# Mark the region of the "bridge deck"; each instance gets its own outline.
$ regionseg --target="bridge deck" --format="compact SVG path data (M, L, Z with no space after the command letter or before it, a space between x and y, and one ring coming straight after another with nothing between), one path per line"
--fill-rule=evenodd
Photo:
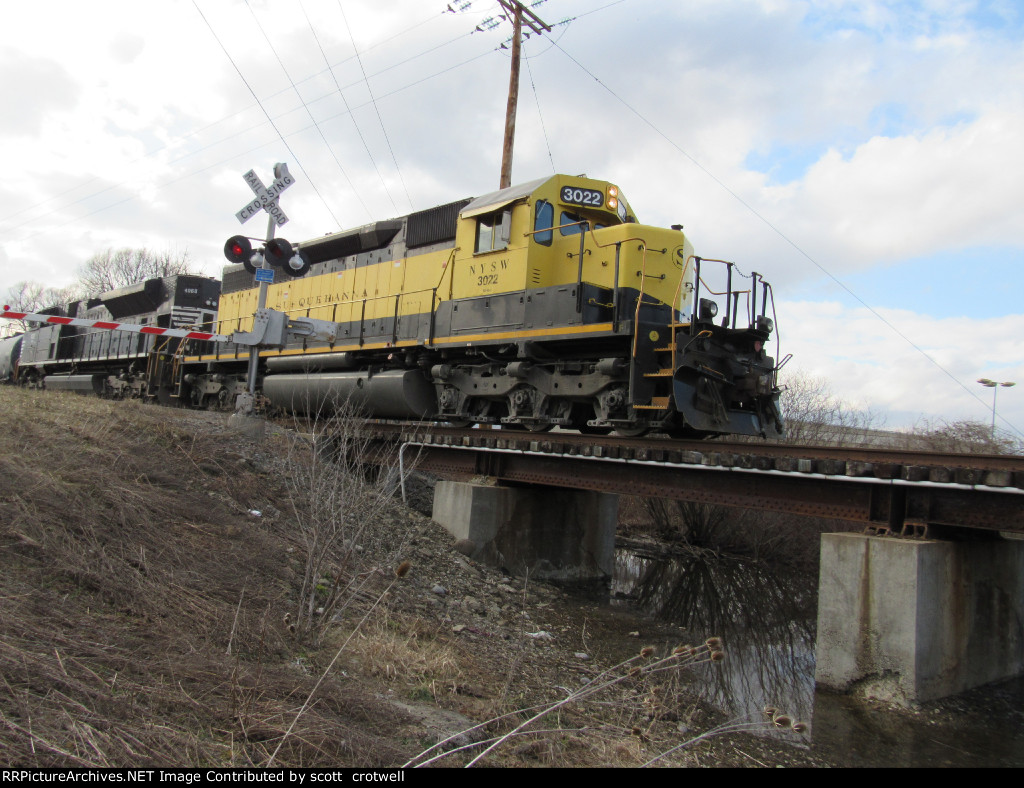
M461 430L427 426L373 424L371 436L383 444L408 444L404 459L424 470L457 477L488 476L509 483L522 483L667 498L849 520L901 530L906 525L938 525L1024 533L1024 456L973 455L867 448L851 449L760 443L677 441L653 438L594 437L568 433L533 434L506 430Z

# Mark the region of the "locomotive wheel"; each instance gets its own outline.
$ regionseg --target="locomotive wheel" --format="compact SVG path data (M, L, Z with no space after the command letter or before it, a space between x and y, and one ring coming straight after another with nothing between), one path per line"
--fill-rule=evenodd
M635 427L617 427L612 430L612 434L622 437L639 437L648 433L651 428L647 425L640 425Z

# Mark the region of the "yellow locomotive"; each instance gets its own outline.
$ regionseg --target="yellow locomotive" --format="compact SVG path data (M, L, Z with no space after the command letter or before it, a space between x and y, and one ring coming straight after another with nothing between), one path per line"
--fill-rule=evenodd
M696 256L681 228L665 229L638 224L625 197L614 184L587 178L559 175L319 238L298 245L312 267L307 275L270 285L266 306L294 317L308 317L337 324L334 343L303 340L279 350L260 350L259 386L275 406L301 412L319 411L347 400L372 418L429 419L459 424L497 424L539 432L557 426L593 432L636 434L655 429L674 435L739 434L777 436L783 432L774 359L765 352L774 324L767 314L771 287L754 273L742 289L734 264L716 261L725 307L722 320L708 288L709 262ZM231 400L243 387L248 348L227 343L185 358L184 380L194 405ZM251 273L240 265L225 268L218 315L218 334L251 329L258 300Z

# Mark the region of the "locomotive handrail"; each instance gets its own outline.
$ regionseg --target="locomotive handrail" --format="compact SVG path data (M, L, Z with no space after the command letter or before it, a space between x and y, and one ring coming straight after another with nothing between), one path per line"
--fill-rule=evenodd
M639 290L634 317L632 355L632 359L635 360L637 354L639 330L638 331L640 310L644 293L644 283L646 279L646 242L641 240L639 252L641 250L642 256Z
M690 263L694 259L695 255L690 254L686 259L680 273L679 282L673 298L672 309L678 311L675 306L680 303L683 286ZM673 373L677 365L677 341L676 337L677 321L673 316L670 325L672 364ZM693 323L691 315L691 325ZM682 327L680 323L679 327Z
M330 304L320 304L309 306L302 306L289 309L279 309L274 311L280 312L285 315L289 315L301 312L307 312L305 316L309 317L309 310L321 307L333 306L335 307L395 298L395 294L386 294L384 295L378 295L333 302ZM422 293L435 292L437 288L419 288L419 289L407 291L399 295L404 298L409 295ZM243 318L236 318L240 322Z
M432 293L431 312L433 313L437 297L437 288L420 288L405 292L396 296L391 294L341 301L311 306L302 306L288 309L276 310L287 316L303 313L305 317L310 317L310 311L318 307L325 308L333 305L332 322L336 322L338 306L346 306L361 304L359 344L364 344L364 326L367 302L382 301L397 298L396 311L401 302L413 295ZM241 333L243 318L239 317L232 320L237 323L236 329ZM397 310L394 316L397 323ZM250 318L244 318L247 322Z

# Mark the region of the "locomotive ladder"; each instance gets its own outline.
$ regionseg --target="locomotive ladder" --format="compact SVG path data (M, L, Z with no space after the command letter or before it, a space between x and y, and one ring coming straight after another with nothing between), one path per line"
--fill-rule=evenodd
M654 348L654 353L671 353L670 366L656 371L643 373L644 378L660 381L671 380L675 373L677 348L676 339L676 328L689 328L690 324L677 322L673 314L667 327L670 333L670 346ZM644 291L644 284L649 278L664 279L663 275L653 276L646 273L646 251L645 247L642 268L640 274L641 284L636 306L634 324L633 359L637 357L640 310L643 303ZM635 410L666 411L670 408L672 399L670 386L669 396L651 396L649 404L635 404L631 407ZM677 311L677 307L691 256L681 270L679 281L671 307L673 312Z

